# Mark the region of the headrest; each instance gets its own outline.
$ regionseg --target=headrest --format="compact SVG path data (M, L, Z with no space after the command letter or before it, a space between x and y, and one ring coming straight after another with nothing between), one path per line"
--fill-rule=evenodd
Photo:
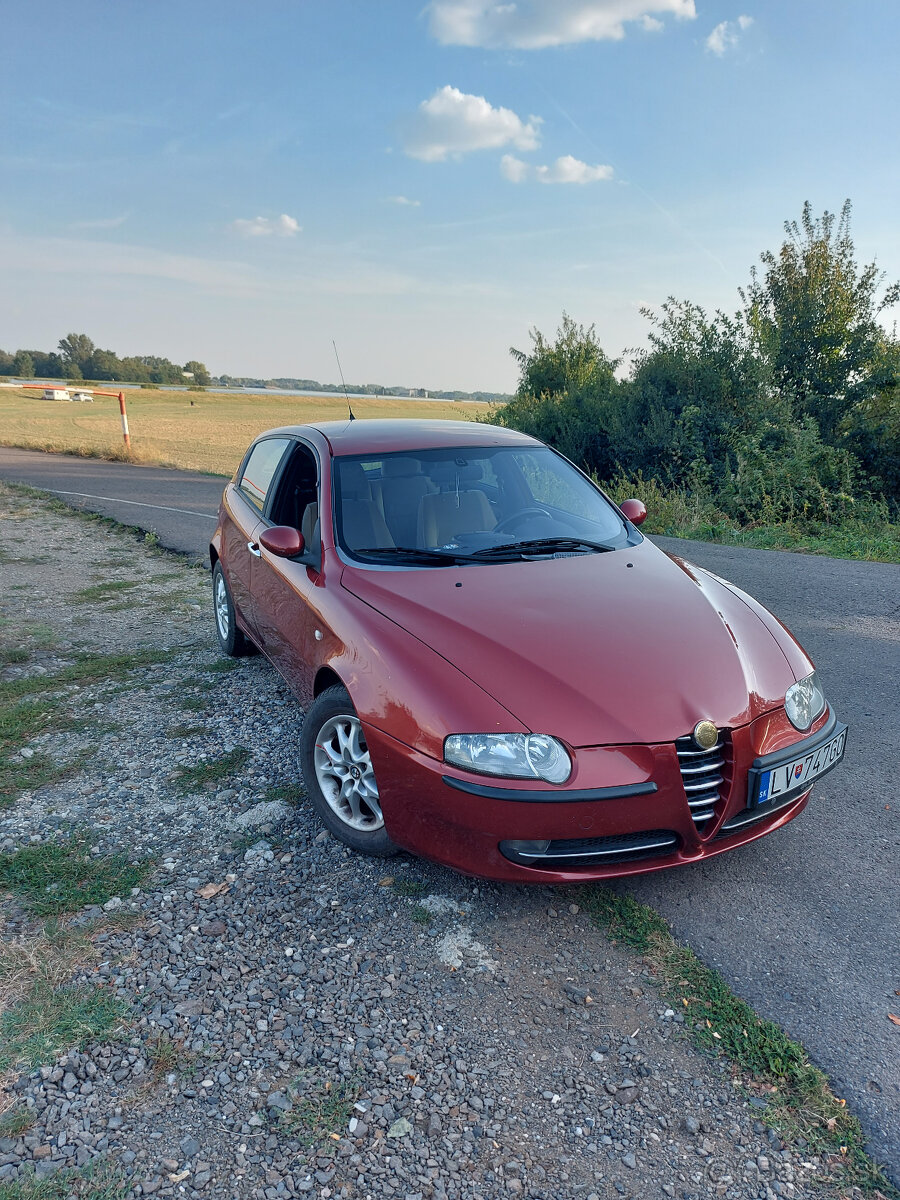
M340 462L340 478L341 494L344 499L371 499L371 493L364 469L359 462Z
M421 463L416 459L404 457L392 457L383 459L382 466L382 473L385 478L394 478L409 477L421 474Z

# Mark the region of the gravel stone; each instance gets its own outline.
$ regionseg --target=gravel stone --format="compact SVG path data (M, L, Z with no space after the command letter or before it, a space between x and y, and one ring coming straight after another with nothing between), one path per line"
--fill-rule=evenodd
M101 986L128 1006L131 1020L108 1042L87 1044L8 1081L11 1093L35 1118L23 1135L0 1139L0 1181L15 1184L33 1168L50 1173L108 1157L124 1172L129 1196L270 1200L310 1195L322 1200L499 1200L590 1200L591 1196L817 1200L827 1165L808 1148L781 1146L721 1063L691 1050L678 1014L664 1007L641 961L605 938L563 891L475 882L428 863L399 857L389 864L352 854L321 829L309 805L287 806L272 793L301 783L296 749L303 715L285 685L261 655L225 664L214 645L208 575L184 561L138 543L129 534L63 514L0 487L0 563L13 562L18 587L0 589L0 615L18 629L39 621L56 639L27 663L0 668L0 679L57 671L77 654L167 649L172 657L118 679L63 688L67 710L90 717L91 728L39 731L26 749L74 766L68 774L0 811L0 851L65 839L71 826L89 828L96 854L123 853L157 864L138 890L77 914L75 927L90 926L96 957L74 969L72 983ZM242 746L251 752L228 778L184 790L182 772ZM135 584L117 611L74 601L75 593L108 577ZM3 901L4 937L37 936L41 929L13 899ZM41 558L24 561L25 545L41 545Z

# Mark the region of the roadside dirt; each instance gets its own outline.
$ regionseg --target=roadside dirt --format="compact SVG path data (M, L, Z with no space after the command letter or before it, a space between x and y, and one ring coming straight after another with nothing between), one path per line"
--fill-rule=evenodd
M321 832L303 798L295 751L302 714L273 669L261 657L225 665L215 649L206 574L120 532L0 489L0 642L27 655L8 655L0 681L48 679L46 694L63 699L42 728L10 756L18 766L40 759L72 766L68 775L20 795L0 813L0 852L65 844L81 831L99 865L111 853L148 861L148 876L139 887L61 919L63 927L83 931L94 949L73 967L71 982L115 998L122 1016L103 1038L87 1036L28 1068L10 1047L9 1005L0 1022L0 1063L7 1056L5 1107L28 1125L0 1136L0 1184L105 1164L119 1192L79 1191L87 1196L290 1197L532 1197L536 1200L659 1196L748 1200L834 1195L820 1181L827 1165L782 1141L761 1122L761 1102L745 1095L725 1064L692 1050L679 1015L661 1003L645 963L611 942L560 892L477 883L407 856L376 862L353 855ZM4 953L44 935L40 922L13 892L2 901ZM145 655L117 666L113 678L60 682L59 672L91 655Z

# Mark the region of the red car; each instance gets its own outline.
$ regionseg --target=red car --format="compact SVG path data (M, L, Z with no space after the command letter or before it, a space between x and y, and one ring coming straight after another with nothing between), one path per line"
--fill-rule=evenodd
M636 528L647 514L636 499L617 506L568 460L533 438L505 429L469 422L358 420L270 430L254 441L224 493L211 553L218 644L229 656L260 649L283 675L305 709L297 766L320 818L335 836L359 851L385 856L400 847L479 877L555 884L631 874L690 862L742 845L785 825L807 805L812 782L842 759L847 730L829 709L808 656L776 618L738 588L653 546Z

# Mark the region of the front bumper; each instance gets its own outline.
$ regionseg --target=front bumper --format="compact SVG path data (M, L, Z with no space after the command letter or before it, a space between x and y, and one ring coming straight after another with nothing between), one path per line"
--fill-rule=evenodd
M805 741L820 740L835 719L828 710L801 739L780 709L730 733L721 797L712 817L699 826L691 812L674 744L581 748L576 752L577 768L568 785L558 788L484 777L451 768L414 750L372 726L366 726L366 737L379 783L387 833L403 848L471 875L500 880L543 883L571 883L636 874L694 862L750 842L786 824L805 808L811 788L776 805L748 809L748 774L761 759L799 752ZM549 850L534 858L534 843L550 842Z

